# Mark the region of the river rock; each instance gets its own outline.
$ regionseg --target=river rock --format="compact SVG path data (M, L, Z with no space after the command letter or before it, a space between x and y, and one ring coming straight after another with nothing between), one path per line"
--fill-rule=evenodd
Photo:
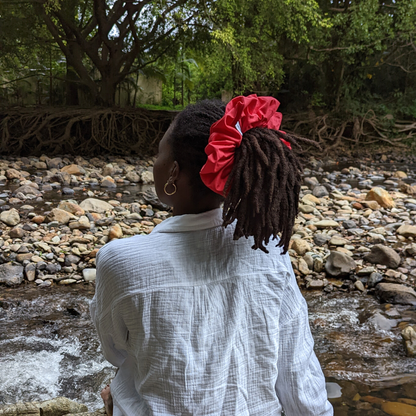
M86 171L82 167L75 164L71 164L62 168L61 171L70 175L80 176L85 175Z
M10 226L14 226L18 224L20 221L20 217L18 212L15 208L11 208L13 209L7 211L3 211L0 215L0 220L6 224Z
M363 283L362 284L361 280L358 280L354 282L354 287L358 290L362 292L366 291L365 290Z
M336 221L332 220L322 220L315 223L314 224L318 229L329 228L338 227L339 225Z
M331 276L336 277L346 277L355 269L356 265L355 261L351 257L346 254L336 251L332 251L328 257L325 265L325 269L327 273Z
M403 285L391 283L379 283L376 287L376 293L380 300L387 303L399 304L416 306L416 292L411 288Z
M36 264L32 263L30 263L26 265L25 270L26 277L28 281L34 281L36 277Z
M416 326L409 325L405 327L401 333L403 340L404 341L407 354L410 357L416 357Z
M23 238L25 236L25 232L22 228L18 227L16 227L11 230L10 230L9 234L10 238Z
M68 212L58 208L54 208L47 216L48 223L49 222L56 221L60 224L68 224L68 223L71 219L75 219L75 216Z
M6 176L8 180L18 179L22 178L22 174L18 171L15 169L11 169L13 168L6 170L5 176Z
M84 412L88 412L87 406L83 405L64 397L58 397L51 400L45 401L39 404L40 414L43 416L62 416L64 415Z
M134 171L131 171L126 174L126 179L131 182L136 183L138 183L140 181L140 177L138 173Z
M65 266L71 266L73 264L78 264L80 260L80 258L79 257L75 255L70 254L66 256L65 255L65 260L64 262Z
M396 171L395 173L394 171L393 177L401 179L403 179L407 178L407 174L405 172L401 171Z
M95 198L88 198L81 202L79 206L84 210L88 212L103 213L104 213L113 209L113 206L106 202Z
M297 254L301 256L302 256L307 252L311 250L311 248L308 242L302 239L294 239L291 248L296 251Z
M302 197L302 202L307 205L311 203L318 205L321 203L320 199L315 196L311 194L306 194L306 195Z
M401 260L399 254L393 249L380 244L377 244L371 248L371 252L364 256L365 261L367 261L373 264L380 264L385 265L390 268L397 268L399 265Z
M84 209L82 208L77 204L73 202L66 200L64 200L59 202L58 208L62 210L66 211L77 216L84 215L85 213Z
M332 237L329 242L330 245L340 246L344 246L344 245L348 244L348 240L347 240L344 238L336 235Z
M416 414L416 406L409 405L404 403L396 402L385 402L381 404L381 410L391 416L415 416Z
M24 403L18 402L20 403L6 405L4 406L0 406L0 415L5 416L40 416L40 412L39 408L40 402L32 402Z
M319 290L324 288L325 284L323 280L316 279L312 279L308 281L306 285L306 288L312 290Z
M314 239L314 243L319 246L322 246L328 242L331 238L332 237L326 234L316 233L313 238Z
M147 170L141 173L141 179L144 184L150 184L154 182L154 178L153 173Z
M298 261L298 269L304 276L309 275L311 271L310 271L308 266L306 262L303 258L299 258Z
M120 226L120 225L117 224L110 228L109 232L108 237L110 241L114 239L118 239L122 237L123 236L123 232Z
M319 198L329 195L329 193L325 186L321 185L318 185L313 188L313 195Z
M0 265L0 282L9 286L17 285L22 283L23 279L23 272L24 268L20 265L14 265L8 263Z
M15 190L15 194L21 193L24 195L31 195L40 196L42 195L40 191L37 189L37 185L35 184L29 184L31 185L26 184L21 186Z
M406 224L402 224L397 230L396 233L405 237L416 237L416 226L414 226Z
M102 179L101 184L102 187L108 187L110 188L115 187L117 186L115 181L111 176L107 176Z
M86 282L95 281L96 277L96 269L94 268L86 268L82 270L83 277Z
M379 187L374 187L367 193L366 197L366 201L376 201L384 208L394 208L396 205L389 193L385 190Z

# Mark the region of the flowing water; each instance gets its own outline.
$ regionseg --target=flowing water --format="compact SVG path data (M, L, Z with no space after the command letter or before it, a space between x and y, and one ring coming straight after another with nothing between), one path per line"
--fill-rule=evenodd
M87 404L90 409L101 408L99 392L114 374L114 368L103 358L94 328L89 317L88 305L94 290L92 285L80 284L69 287L38 288L28 285L15 288L4 288L0 300L0 403L13 403L17 401L45 400L57 396L65 396ZM335 414L360 415L359 410L351 407L349 413L341 413L357 393L363 395L372 394L391 399L392 393L399 397L409 397L407 390L414 389L416 396L416 360L405 356L400 335L400 322L416 321L416 310L398 306L387 309L370 296L357 293L346 294L341 292L323 295L317 292L305 292L309 307L311 328L315 339L315 349L326 374L329 394L338 410Z
M44 400L59 396L65 396L86 404L92 410L103 406L98 392L113 377L115 369L103 358L95 330L89 316L89 302L94 292L94 285L81 283L73 286L55 286L48 288L39 288L28 284L13 288L1 287L0 298L0 404L14 403L18 401L31 401ZM304 292L309 308L311 328L315 339L315 349L327 378L327 390L335 409L335 416L386 415L382 411L367 403L357 401L357 396L371 395L394 401L402 397L416 400L416 359L406 357L400 334L402 327L408 323L416 323L416 310L409 307L381 305L372 297L358 292L348 293L338 291L333 293ZM73 198L82 199L86 197L81 189L73 196L62 196L53 191L45 194L45 201ZM127 186L116 190L126 191L123 196L123 202L133 202L140 187ZM346 181L354 186L358 185L351 178L339 176L331 177L331 182L337 183ZM383 182L384 178L373 177L373 186ZM41 210L49 210L49 206L40 202ZM108 198L114 198L114 194L108 191Z

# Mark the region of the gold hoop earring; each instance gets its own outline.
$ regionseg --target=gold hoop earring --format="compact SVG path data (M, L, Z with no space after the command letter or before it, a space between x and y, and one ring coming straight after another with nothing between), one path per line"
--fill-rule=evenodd
M170 185L174 186L174 191L172 193L168 193L166 190L166 189L169 184L169 180L164 186L164 191L166 195L170 196L176 193L177 189L177 188L174 182Z

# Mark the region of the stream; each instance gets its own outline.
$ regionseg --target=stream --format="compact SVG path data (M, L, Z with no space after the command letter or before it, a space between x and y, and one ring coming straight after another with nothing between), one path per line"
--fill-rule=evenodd
M114 376L115 369L103 358L97 336L89 315L89 303L94 294L94 285L82 282L69 286L38 287L27 283L16 287L0 287L0 405L25 401L40 401L59 396L64 396L86 404L91 411L103 407L99 392ZM303 291L308 304L311 329L315 340L315 350L326 376L328 395L335 408L335 416L386 415L383 411L367 402L358 401L360 396L369 395L392 401L404 397L416 400L416 359L406 357L400 332L407 323L416 323L416 309L408 306L380 304L373 296L359 292L348 292L341 289L335 292ZM384 183L385 178L376 175L366 177L372 181L369 185L343 175L335 175L314 171L311 176L326 178L333 184L346 183L359 188L375 186ZM65 196L54 191L46 192L43 200L38 209L48 211L50 203L62 199L85 199L85 189L75 189L75 195ZM131 203L142 188L137 185L116 188L123 193L123 201ZM407 182L414 183L413 168ZM107 192L108 198L113 198L115 193ZM396 184L384 184L387 189ZM343 167L338 165L335 169L339 170Z

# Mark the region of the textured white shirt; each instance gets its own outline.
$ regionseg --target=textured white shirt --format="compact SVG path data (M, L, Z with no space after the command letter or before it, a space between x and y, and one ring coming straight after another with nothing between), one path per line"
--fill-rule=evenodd
M175 216L161 223L148 235L113 241L100 249L97 258L96 292L91 304L91 314L101 341L104 357L119 370L111 385L116 414L128 416L149 415L213 416L280 415L283 407L287 416L333 416L332 406L327 400L324 376L313 350L313 340L309 326L306 303L300 292L287 254L282 256L275 243L268 244L269 254L251 248L254 240L242 238L233 242L233 225L223 229L220 208L202 214Z

